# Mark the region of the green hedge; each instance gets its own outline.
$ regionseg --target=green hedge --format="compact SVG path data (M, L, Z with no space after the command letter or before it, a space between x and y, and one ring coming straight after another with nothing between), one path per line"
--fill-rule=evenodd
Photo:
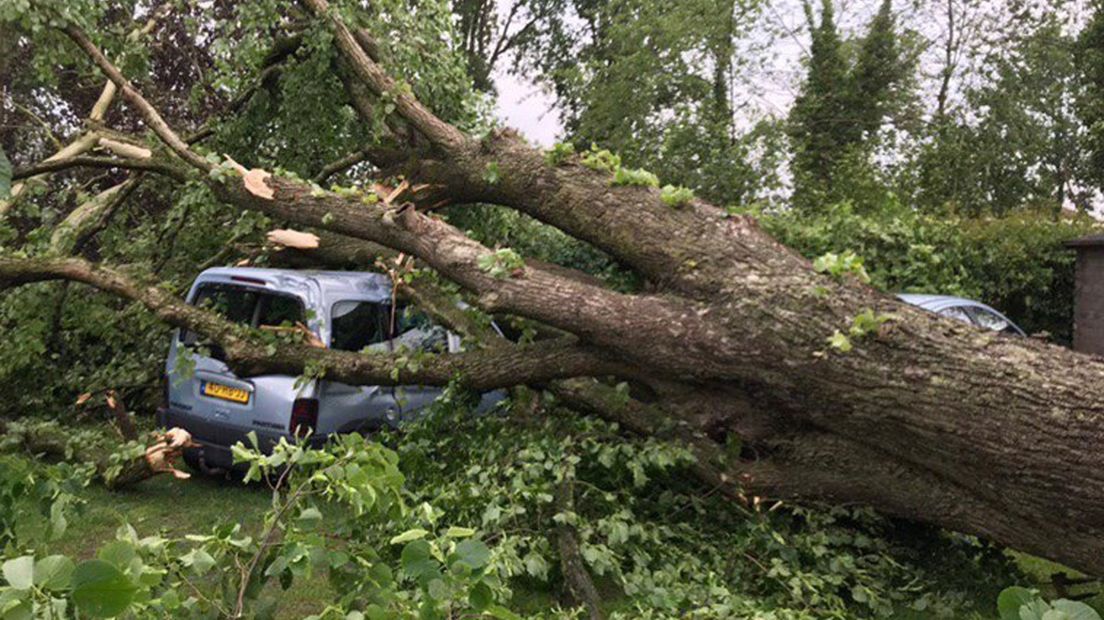
M815 215L786 212L779 214L758 214L764 227L783 242L811 259L828 252L852 251L861 256L874 284L886 291L958 295L982 301L1002 311L1029 333L1047 331L1056 343L1069 344L1072 340L1074 277L1074 253L1063 246L1067 240L1100 232L1100 223L1085 215L1055 217L1052 211L1023 210L1001 217L970 218L926 215L891 200L879 212L858 214L845 202Z

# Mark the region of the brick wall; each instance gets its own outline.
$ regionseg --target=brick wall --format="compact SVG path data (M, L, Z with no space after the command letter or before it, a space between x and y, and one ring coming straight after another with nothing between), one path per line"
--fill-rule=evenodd
M1104 246L1083 246L1077 248L1076 277L1074 315L1074 349L1080 351L1104 356Z

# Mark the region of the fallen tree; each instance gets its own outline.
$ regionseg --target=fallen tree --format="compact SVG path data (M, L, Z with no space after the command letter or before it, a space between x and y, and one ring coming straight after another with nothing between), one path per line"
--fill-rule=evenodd
M368 33L350 28L323 0L306 0L303 4L333 37L352 107L369 121L375 104L387 100L394 139L356 153L387 176L404 175L406 183L336 193L294 177L241 167L231 159L202 157L76 25L67 25L64 33L94 61L162 144L157 150L116 149L110 163L81 156L56 158L27 173L54 172L67 166L110 166L207 184L224 203L320 232L350 244L331 261L369 265L349 253L359 240L405 254L457 286L483 312L523 317L560 336L524 345L491 340L469 352L429 357L412 369L399 356L361 355L287 343L274 353L258 335L184 303L151 281L67 256L0 258L0 287L47 280L77 281L141 302L166 322L203 332L221 345L239 374L297 373L309 366L345 383L442 385L459 376L479 390L525 384L548 387L574 406L617 421L636 432L666 435L691 443L700 458L700 475L738 498L745 495L868 504L884 512L977 535L1096 574L1104 574L1104 457L1096 447L1104 432L1104 365L1099 360L1039 342L1006 338L910 308L870 287L842 264L821 272L763 232L752 219L688 197L673 197L628 172L571 155L549 157L506 130L476 139L440 119L386 73ZM604 251L647 283L639 293L618 292L572 270L529 262L511 250L488 248L433 214L443 204L487 203L512 208ZM610 378L646 387L647 397L632 398L590 378Z

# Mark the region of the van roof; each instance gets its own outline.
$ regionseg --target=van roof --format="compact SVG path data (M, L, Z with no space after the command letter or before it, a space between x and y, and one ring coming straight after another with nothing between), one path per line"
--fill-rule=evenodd
M276 291L299 289L316 285L325 299L332 300L347 298L381 300L390 299L391 287L390 279L383 274L368 272L305 270L279 269L248 267L216 267L204 271L196 278L196 283L218 281L266 287Z

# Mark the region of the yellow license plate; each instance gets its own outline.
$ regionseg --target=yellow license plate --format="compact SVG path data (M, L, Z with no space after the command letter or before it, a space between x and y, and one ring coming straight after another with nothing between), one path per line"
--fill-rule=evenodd
M204 382L202 391L204 395L233 402L246 404L249 400L249 392L246 390L216 383Z

